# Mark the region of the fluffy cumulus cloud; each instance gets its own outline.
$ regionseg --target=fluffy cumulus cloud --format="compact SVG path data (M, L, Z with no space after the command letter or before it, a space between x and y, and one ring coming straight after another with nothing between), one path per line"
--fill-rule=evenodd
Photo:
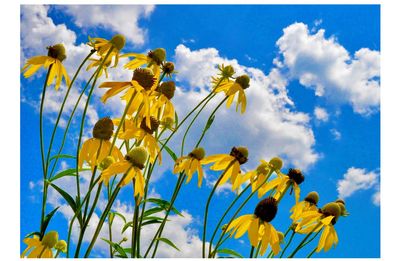
M175 50L176 68L180 69L177 78L182 87L177 89L174 101L180 116L184 115L209 93L211 75L214 76L218 73L217 64L233 65L238 75L246 73L250 76L251 80L250 88L245 90L249 106L243 115L235 112L234 106L228 110L222 107L216 116L215 122L207 134L205 144L208 153L228 153L231 147L241 145L248 146L250 154L248 166L255 168L260 159L268 159L274 156L282 156L287 164L292 164L305 169L317 161L318 155L314 149L315 140L312 130L309 125L310 119L308 114L300 112L294 110L293 103L288 96L285 88L286 80L278 70L273 70L267 75L258 69L240 65L236 60L222 57L215 48L192 50L183 45L178 45ZM218 95L206 108L204 113L199 117L199 122L204 123L211 111L224 96ZM193 128L193 138L189 140L197 140L202 129L202 125Z
M366 169L352 167L347 170L342 179L337 182L337 189L339 198L345 198L349 197L359 190L366 190L371 188L378 183L378 174L373 171L368 172Z
M139 26L139 20L143 18L148 18L154 10L154 5L136 5L138 6L131 5L127 6L123 5L84 5L86 6L68 5L60 7L73 17L73 20L77 26L84 28L96 27L100 26L111 31L125 35L128 41L136 45L140 46L144 44L147 36L147 30Z
M279 49L281 70L285 71L290 79L297 79L303 86L313 89L316 95L325 97L328 101L340 104L350 104L356 113L366 115L373 113L379 109L380 99L380 52L365 48L361 48L352 55L339 43L335 37L325 37L325 29L320 29L314 33L310 32L308 26L302 23L295 23L283 29L283 34L276 43Z
M314 110L314 114L315 118L319 121L326 122L329 120L329 115L328 113L324 108L316 106Z

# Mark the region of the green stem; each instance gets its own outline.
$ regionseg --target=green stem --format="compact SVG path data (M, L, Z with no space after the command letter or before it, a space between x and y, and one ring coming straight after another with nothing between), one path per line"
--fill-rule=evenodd
M132 231L131 250L131 257L134 258L136 257L137 238L138 222L138 214L139 210L137 204L138 199L135 196L135 204L133 216L132 221L133 226L132 227ZM133 188L134 191L135 189L135 181L132 182Z
M316 252L317 248L318 247L315 247L312 252L308 254L306 258L311 258L312 255Z
M292 229L292 233L290 237L288 242L286 244L284 248L279 257L282 258L287 249L292 241L294 237L295 233Z
M215 184L212 189L207 200L205 208L203 225L202 244L202 257L205 258L205 252L206 234L207 221L208 215L209 207L212 197L216 190L219 184L227 170L236 162L233 159L224 171L220 176Z
M319 223L318 223L311 232L307 234L307 235L300 243L296 248L288 257L289 258L293 258L298 251L302 248L304 244L310 236L317 228L319 225Z
M109 240L111 243L113 239L112 236L112 223L110 220L108 223ZM110 257L110 258L114 258L114 253L112 245L109 245Z
M259 242L256 250L255 257L256 258L258 258L261 246L261 242Z
M62 102L61 107L56 120L51 136L48 149L46 160L46 173L48 170L49 164L49 160L52 146L54 141L56 131L60 120L68 97L72 87L81 69L88 59L92 56L95 51L96 50L91 50L91 51L85 58L79 66L72 79L69 86L68 85L67 91Z
M91 241L85 254L84 257L87 258L92 250L95 243L103 225L108 214L119 192L121 188L122 183L127 174L130 170L130 167L125 174L124 174L113 193L109 201L106 206L106 207L101 216ZM102 182L98 185L102 186Z
M45 233L43 225L45 216L46 209L47 193L47 189L48 185L46 181L47 177L45 160L44 155L44 149L43 128L43 112L45 96L46 95L47 83L53 64L51 64L48 69L45 80L42 92L41 103L40 102L39 123L40 147L43 172L43 188L42 207L41 217L40 228L40 239L42 239Z
M60 250L57 250L56 255L53 257L56 258L59 256L60 252Z
M249 258L253 258L254 250L255 248L252 246L250 251Z

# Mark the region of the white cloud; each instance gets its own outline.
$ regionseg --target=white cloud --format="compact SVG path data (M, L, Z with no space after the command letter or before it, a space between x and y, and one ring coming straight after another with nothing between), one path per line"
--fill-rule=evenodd
M327 109L325 109L321 107L316 106L314 110L314 114L315 118L319 121L326 122L329 120L329 115L326 110Z
M377 191L373 194L372 199L373 203L377 206L380 206L381 196L379 189L378 191Z
M245 114L241 115L232 108L228 110L223 106L217 114L216 119L205 139L205 147L208 154L215 153L228 153L232 146L248 146L250 153L248 167L253 168L257 166L260 159L268 159L274 156L280 156L284 158L287 165L292 164L305 169L317 161L318 155L314 150L315 139L309 124L310 119L308 114L293 110L293 103L287 95L286 80L278 69L273 69L267 76L259 69L239 65L236 59L223 58L215 48L192 50L183 45L178 45L175 50L176 68L179 68L178 81L186 89L178 88L173 100L180 117L184 115L209 93L210 78L217 73L216 65L223 63L234 67L238 75L246 73L251 77L251 86L246 91L248 106ZM210 104L200 116L197 124L192 129L191 137L188 138L187 147L199 137L205 122L212 109L224 96L218 95Z
M350 196L354 193L360 190L366 190L372 187L377 184L378 180L378 174L373 171L367 172L367 170L359 168L352 167L347 170L342 179L337 182L337 190L340 198L345 198Z
M341 45L340 45L335 37L325 38L325 29L320 29L315 34L311 34L306 24L301 23L294 23L283 30L284 33L277 43L284 67L288 72L288 76L292 79L298 79L303 86L313 89L316 95L325 97L328 101L340 104L350 104L355 112L360 114L367 115L379 110L380 100L380 52L365 48L361 48L352 55Z
M138 22L143 18L148 18L153 12L155 7L152 5L128 5L130 6L122 5L66 5L59 8L65 11L72 16L76 25L83 28L102 27L110 30L116 33L120 33L124 35L128 41L138 46L144 45L147 35L147 29L140 27Z
M330 131L334 138L334 140L340 140L341 138L341 133L336 129L331 129Z

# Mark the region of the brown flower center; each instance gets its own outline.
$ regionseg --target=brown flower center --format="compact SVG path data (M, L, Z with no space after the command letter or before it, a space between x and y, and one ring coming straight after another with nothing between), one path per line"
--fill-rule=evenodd
M271 197L267 197L259 202L256 207L254 212L254 216L255 215L263 221L268 222L272 221L276 215L278 210L277 201L275 198Z
M114 125L112 121L109 117L105 117L96 122L95 126L93 128L93 137L99 139L105 140L109 140L113 134Z
M134 71L133 75L132 80L136 81L146 90L150 90L151 88L154 84L156 80L153 73L151 69L145 68L138 68Z
M247 162L248 158L248 152L247 148L243 147L237 147L239 148L233 147L231 150L230 155L234 157L240 164L243 164Z
M302 170L296 169L294 169L290 168L289 171L288 175L291 180L293 181L298 185L299 185L303 182L305 178L301 171Z
M149 128L146 123L146 117L141 121L140 128L147 132L148 133L152 135L158 128L160 124L158 120L155 117L151 116L150 119L150 125L151 127Z

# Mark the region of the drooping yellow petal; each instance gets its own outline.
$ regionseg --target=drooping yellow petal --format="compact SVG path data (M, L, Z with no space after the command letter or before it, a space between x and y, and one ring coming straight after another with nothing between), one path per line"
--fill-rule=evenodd
M258 218L254 218L251 223L248 230L248 234L250 242L253 247L257 247L259 239L259 220Z

